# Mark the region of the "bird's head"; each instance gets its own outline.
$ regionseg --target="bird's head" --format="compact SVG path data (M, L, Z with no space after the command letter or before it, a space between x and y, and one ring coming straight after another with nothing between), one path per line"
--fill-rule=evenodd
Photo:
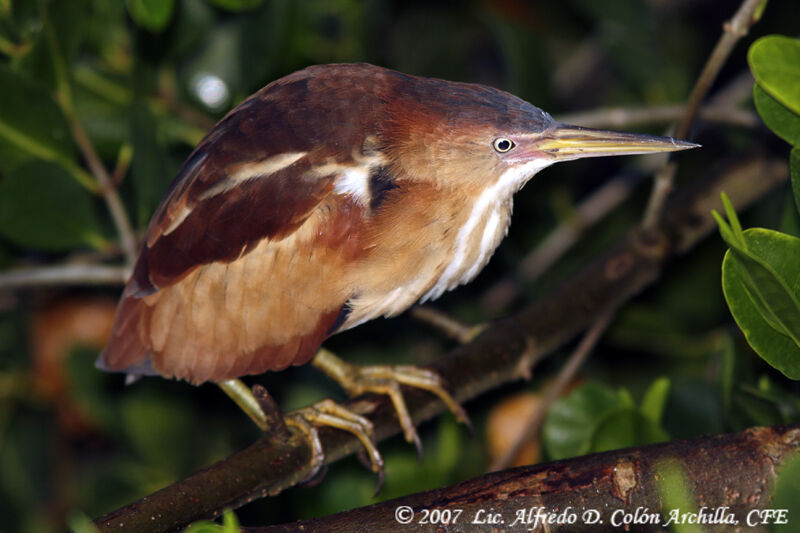
M389 107L388 154L397 169L406 175L419 179L434 180L441 186L484 188L503 181L512 194L540 170L554 163L581 158L677 151L692 148L699 145L666 137L592 129L563 124L553 119L548 113L509 93L482 85L443 81L394 73L397 78Z

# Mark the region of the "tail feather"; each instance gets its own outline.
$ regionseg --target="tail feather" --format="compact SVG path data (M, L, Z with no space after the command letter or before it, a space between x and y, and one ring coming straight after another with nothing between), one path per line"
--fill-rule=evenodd
M143 312L148 312L147 306L142 306L136 297L126 295L117 310L110 340L106 348L100 355L96 363L96 367L106 371L142 375L153 375L158 374L152 366L150 349L143 344L139 329Z

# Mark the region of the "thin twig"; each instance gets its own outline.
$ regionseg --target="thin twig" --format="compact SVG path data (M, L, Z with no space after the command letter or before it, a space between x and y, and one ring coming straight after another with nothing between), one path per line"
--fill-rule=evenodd
M410 312L412 317L433 327L447 336L461 343L466 343L472 340L481 329L481 326L469 326L457 320L451 316L438 310L428 306L416 306Z
M0 289L16 289L30 287L62 285L111 285L116 286L124 284L130 273L129 266L112 266L89 264L66 264L46 267L35 267L8 271L0 273Z
M737 42L746 35L751 25L755 22L754 15L757 9L764 0L744 0L737 11L731 19L723 25L723 32L720 38L706 63L690 95L686 111L675 132L675 137L682 139L687 138L700 105ZM677 166L673 158L657 173L647 208L643 217L642 228L647 231L655 228L662 214L665 201L672 189Z
M120 237L121 246L126 257L127 264L132 265L136 258L136 240L126 212L117 191L114 187L111 179L100 159L91 141L79 121L74 107L69 72L63 57L55 30L44 2L40 6L42 18L44 22L45 33L52 57L57 86L56 91L56 99L70 124L74 139L99 186L100 191L106 203Z
M513 444L496 460L489 466L489 471L494 471L504 469L510 465L526 443L537 435L547 413L552 405L573 379L607 328L615 314L615 309L608 309L591 325L559 373L555 381L549 389L535 411L522 425L525 429L517 438Z
M114 186L112 180L100 159L91 141L76 116L68 115L74 138L83 156L100 187L100 191L106 203L120 237L120 243L128 265L133 265L136 259L137 252L136 247L136 241L132 227L117 190Z

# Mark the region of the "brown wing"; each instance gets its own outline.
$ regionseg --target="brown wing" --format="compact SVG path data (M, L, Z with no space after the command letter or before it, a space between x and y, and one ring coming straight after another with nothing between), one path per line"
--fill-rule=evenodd
M360 147L364 141L365 128L343 122L345 114L353 112L367 122L381 109L371 91L358 92L350 101L354 109L333 109L317 114L307 112L308 102L320 99L313 94L321 90L329 103L332 83L345 88L349 82L338 76L331 81L303 70L261 90L225 117L196 149L176 177L151 222L138 260L119 306L109 346L101 357L100 366L110 370L140 373L154 372L198 383L279 369L308 361L335 324L350 294L341 272L363 252L360 206L333 191L337 165L352 163L352 153L342 147ZM319 173L321 167L332 168L329 174Z

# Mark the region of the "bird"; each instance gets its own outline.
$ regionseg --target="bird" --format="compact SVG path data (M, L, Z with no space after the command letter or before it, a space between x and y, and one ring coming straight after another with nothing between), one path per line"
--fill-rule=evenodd
M446 388L446 380L425 368L382 366L357 368L321 348L326 338L377 318L396 316L418 302L430 301L476 277L509 230L514 194L538 172L555 163L589 157L678 151L698 145L667 137L591 129L563 124L522 98L485 85L419 77L366 63L310 66L272 82L240 103L215 125L184 162L150 221L130 278L118 304L109 343L98 359L98 367L134 376L155 375L191 382L229 384L243 376L279 371L312 361L354 394L374 390L391 396L407 441L420 443L397 384L421 387L439 396L463 422L467 416ZM383 467L368 420L326 400L293 422L315 439L315 427L336 418L332 425L354 432L366 446L375 471Z

